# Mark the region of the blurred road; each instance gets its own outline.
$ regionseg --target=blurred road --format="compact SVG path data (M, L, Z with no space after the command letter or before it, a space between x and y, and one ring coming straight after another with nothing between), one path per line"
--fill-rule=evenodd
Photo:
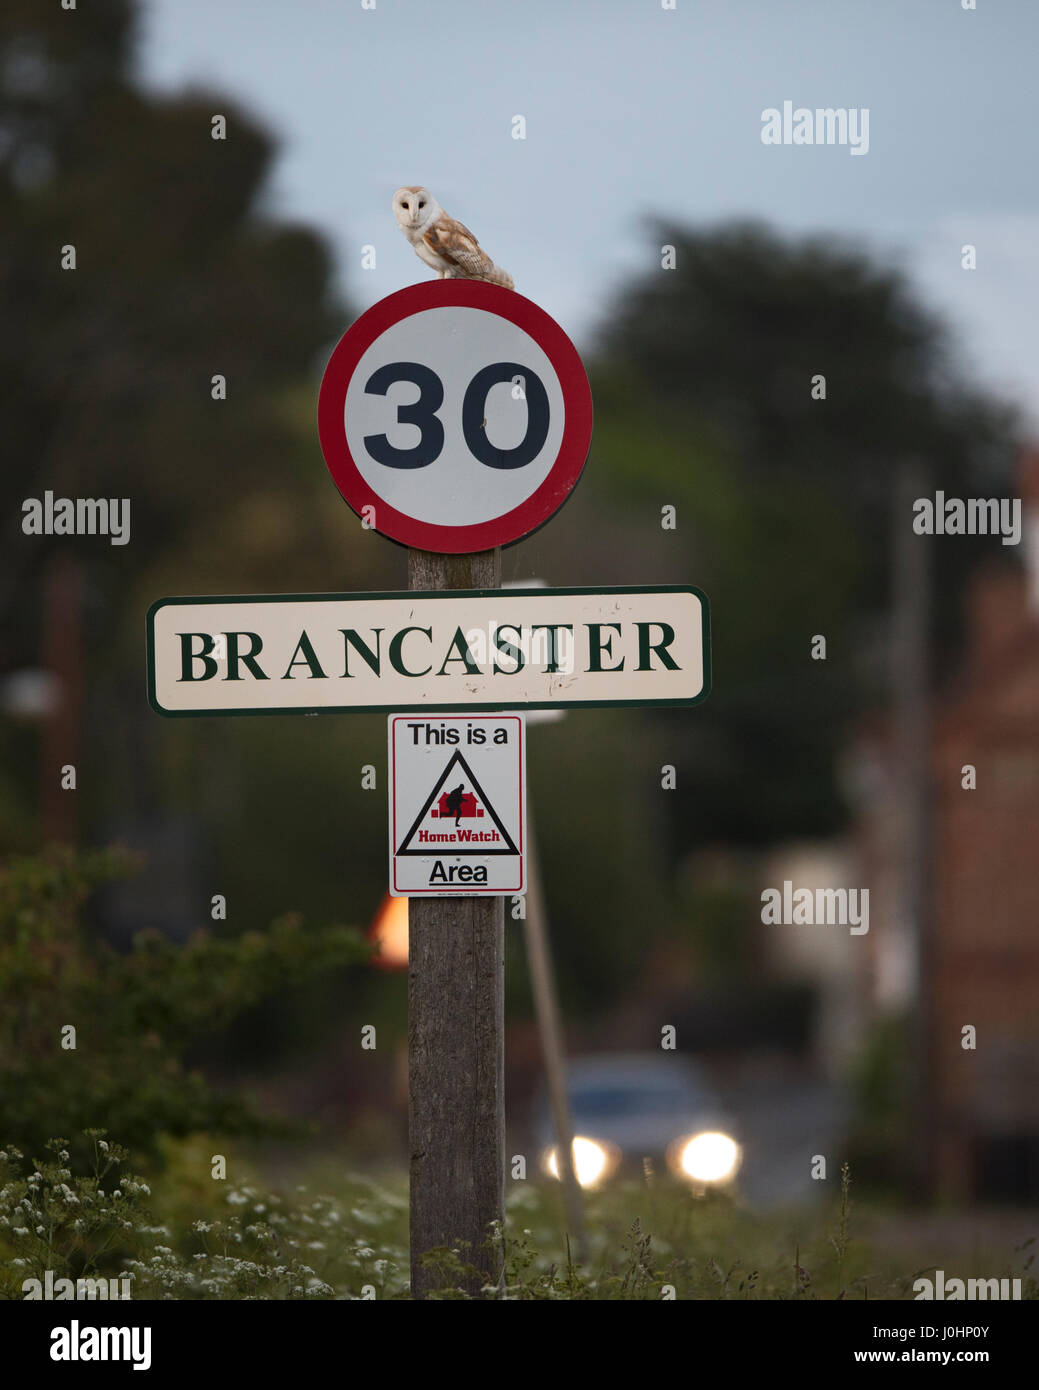
M841 1089L830 1082L802 1079L794 1080L771 1077L729 1084L725 1089L726 1109L731 1115L745 1150L739 1190L750 1205L765 1208L815 1200L832 1194L839 1181L843 1136L848 1109ZM827 1182L811 1179L812 1157L821 1153L827 1160Z

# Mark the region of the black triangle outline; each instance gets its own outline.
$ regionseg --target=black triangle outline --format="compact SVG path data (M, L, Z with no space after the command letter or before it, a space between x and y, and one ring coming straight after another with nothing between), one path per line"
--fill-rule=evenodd
M483 857L499 855L518 856L520 852L491 804L478 780L460 750L455 749L433 790L395 853L398 856L429 856L438 854L444 857ZM479 796L485 809L504 838L508 847L500 849L444 847L428 846L418 849L407 847L417 831L456 763L461 765Z

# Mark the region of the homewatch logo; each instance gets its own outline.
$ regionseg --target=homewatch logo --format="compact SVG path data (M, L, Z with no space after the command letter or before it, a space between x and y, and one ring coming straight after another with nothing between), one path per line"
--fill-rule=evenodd
M133 1370L148 1370L151 1366L151 1328L123 1328L82 1326L74 1319L69 1326L52 1328L50 1356L53 1361L133 1361Z
M819 888L813 890L805 888L794 890L791 881L784 881L782 891L776 888L767 888L761 892L762 907L761 919L764 924L805 925L847 925L852 935L867 934L869 929L869 889Z
M791 100L785 100L781 112L776 108L765 108L761 114L762 127L761 142L767 145L849 145L852 156L866 155L869 150L869 108L794 108Z
M455 750L415 820L396 850L396 855L415 855L427 857L432 846L455 855L517 855L519 851L461 752ZM442 866L439 870L429 882L444 881ZM463 827L461 823L463 819L484 823ZM457 785L447 785L459 777ZM447 734L458 732L452 728Z
M947 1281L943 1270L937 1269L934 1280L924 1277L915 1281L913 1285L917 1300L956 1301L1020 1300L1022 1296L1022 1279L967 1279L952 1278Z

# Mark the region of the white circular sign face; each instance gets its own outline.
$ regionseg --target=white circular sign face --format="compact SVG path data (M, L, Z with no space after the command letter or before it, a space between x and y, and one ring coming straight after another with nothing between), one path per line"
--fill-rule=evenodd
M576 483L587 456L592 420L591 395L581 361L562 329L537 306L511 291L474 281L452 280L417 285L380 301L350 328L338 345L325 372L319 403L319 430L325 459L342 495L371 528L407 545L450 554L509 544L538 527L562 504Z
M347 442L362 479L396 510L419 521L444 526L466 526L488 522L522 504L547 478L561 446L565 411L561 386L547 355L529 334L493 313L473 308L452 306L417 313L387 329L362 355L347 390L343 420ZM417 403L423 394L415 380L399 375L383 394L368 389L376 373L397 363L416 363L435 373L443 387L443 404L435 413L443 429L443 446L435 460L423 467L391 468L378 461L365 445L366 437L385 437L393 448L407 452L422 443L422 421L401 424L399 407ZM521 446L534 424L528 404L529 376L534 373L548 400L548 420L543 442L531 460L516 468L494 469L481 462L468 448L463 430L463 402L472 382L482 370L499 361L517 365L518 371L491 386L482 397L481 429L490 444L507 453Z

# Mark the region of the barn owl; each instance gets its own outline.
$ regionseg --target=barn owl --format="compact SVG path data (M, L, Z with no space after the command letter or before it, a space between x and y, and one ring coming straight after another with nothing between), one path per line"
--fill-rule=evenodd
M431 193L423 187L406 186L397 190L393 199L393 209L396 220L418 256L426 264L437 271L438 278L465 278L484 281L510 289L515 288L512 278L486 255L471 232L462 224L444 212Z

